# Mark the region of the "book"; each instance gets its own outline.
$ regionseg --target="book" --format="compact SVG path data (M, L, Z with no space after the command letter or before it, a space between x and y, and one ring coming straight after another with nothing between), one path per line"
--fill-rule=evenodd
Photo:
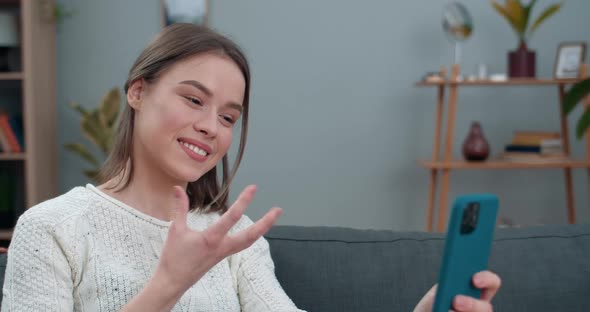
M561 138L553 138L533 137L514 137L511 142L511 144L518 145L529 145L533 146L544 145L561 145Z
M513 134L512 144L519 145L537 145L541 144L544 140L557 140L561 139L561 134L558 132L529 131L518 131Z
M11 152L15 153L19 153L22 152L22 149L15 134L10 125L8 115L5 113L1 113L0 116L0 129L4 134L8 141L8 143L10 147Z
M0 146L2 150L3 153L10 153L11 151L10 146L8 142L8 140L1 128L0 129Z
M560 132L548 131L515 131L514 134L515 137L541 137L551 139L556 139L561 137L561 133Z
M540 153L541 151L541 147L539 146L516 145L511 144L506 146L505 147L505 151L508 152L521 152L536 153Z
M546 155L532 153L506 152L499 157L504 161L526 163L547 163L562 162L570 159L564 154Z
M23 129L22 116L13 116L9 118L9 124L14 132L18 142L20 146L23 151L25 150L24 133Z

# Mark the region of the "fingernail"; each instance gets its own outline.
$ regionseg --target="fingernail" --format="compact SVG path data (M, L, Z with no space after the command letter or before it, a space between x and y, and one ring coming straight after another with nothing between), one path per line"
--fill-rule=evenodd
M456 308L460 310L470 309L472 306L472 301L468 298L464 296L459 295L455 297L455 308Z
M483 286L483 282L484 282L483 278L479 275L475 275L473 279L473 282L476 287L480 287Z

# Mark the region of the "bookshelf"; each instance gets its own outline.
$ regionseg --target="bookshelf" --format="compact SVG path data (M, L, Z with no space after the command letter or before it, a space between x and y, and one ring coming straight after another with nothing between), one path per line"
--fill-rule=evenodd
M5 80L14 81L14 80L18 81L19 80L23 80L24 74L21 72L0 72L0 81Z
M0 240L10 240L12 236L12 230L0 230Z
M587 76L587 66L583 64L580 79L527 78L511 79L503 81L477 80L473 81L458 80L459 66L453 65L449 78L445 68L441 69L441 78L436 80L416 83L416 87L435 87L437 91L437 103L435 115L435 128L432 160L419 160L417 164L430 171L429 196L426 225L427 231L432 231L434 227L434 214L437 203L436 198L437 190L440 197L438 201L438 213L436 224L436 231L444 231L446 224L450 176L451 170L468 170L472 169L485 170L507 170L516 169L520 170L537 169L561 169L564 173L565 182L567 215L569 223L576 223L573 190L572 169L581 168L587 170L590 180L590 134L586 133L585 138L586 156L582 159L570 159L569 130L568 121L561 108L561 104L565 95L565 88ZM492 159L482 162L472 162L454 159L452 155L454 139L455 116L457 109L458 89L464 87L502 87L504 86L520 86L535 87L552 86L557 87L559 111L561 112L560 123L562 145L566 158L559 160L553 160L545 162L517 162L498 159ZM444 133L442 127L445 108L445 92L448 92L446 128ZM590 99L584 99L585 109L590 109ZM444 134L444 146L442 144ZM444 147L444 151L440 151Z
M14 201L14 220L9 220L14 224L17 218L27 208L57 195L57 150L55 72L55 25L48 9L53 7L54 0L0 0L0 10L17 14L19 21L21 70L16 72L0 72L0 110L22 116L23 131L25 150L21 153L12 153L0 152L0 173L8 173L16 186ZM0 229L0 241L7 241L11 239L12 229Z
M513 162L497 160L498 161L490 160L483 162L455 161L419 161L420 165L428 169L537 169L560 168L590 168L590 161L578 161L570 160L546 162L542 163Z

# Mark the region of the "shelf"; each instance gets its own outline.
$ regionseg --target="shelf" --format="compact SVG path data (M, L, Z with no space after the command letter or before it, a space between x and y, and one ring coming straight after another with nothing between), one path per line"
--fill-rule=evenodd
M25 75L21 72L0 72L0 80L22 80L24 76Z
M0 240L11 240L13 232L13 230L11 229L9 230L0 230Z
M471 162L455 160L450 162L438 161L419 161L419 163L422 167L430 169L540 169L563 168L590 168L590 161L579 161L571 160L557 161L529 163L525 162L517 162L497 160L493 160L481 162Z
M572 84L581 81L581 79L562 79L542 78L538 79L534 78L515 78L504 81L478 80L468 81L455 81L445 80L429 82L419 82L415 84L420 87L437 86L447 85L468 86L517 86L528 85L532 86L553 85L559 85Z
M20 4L20 0L0 0L0 6L18 6Z
M0 151L0 161L7 160L11 160L9 161L16 160L25 160L26 158L26 154L24 153L1 153Z

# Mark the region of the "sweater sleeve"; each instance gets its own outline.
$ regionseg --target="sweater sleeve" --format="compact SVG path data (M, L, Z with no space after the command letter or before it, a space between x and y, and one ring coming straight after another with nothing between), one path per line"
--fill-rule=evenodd
M28 211L18 220L11 243L9 248L1 311L73 311L73 299L72 295L73 285L72 273L64 252L64 248L57 239L56 230L51 221L53 218L42 213Z
M245 312L266 312L264 311L280 312L303 311L298 309L282 288L275 275L274 268L274 264L270 254L269 243L262 237L247 249L233 256L232 265L236 275L236 284L241 306L241 310ZM236 233L252 224L251 220L244 216L236 227Z

